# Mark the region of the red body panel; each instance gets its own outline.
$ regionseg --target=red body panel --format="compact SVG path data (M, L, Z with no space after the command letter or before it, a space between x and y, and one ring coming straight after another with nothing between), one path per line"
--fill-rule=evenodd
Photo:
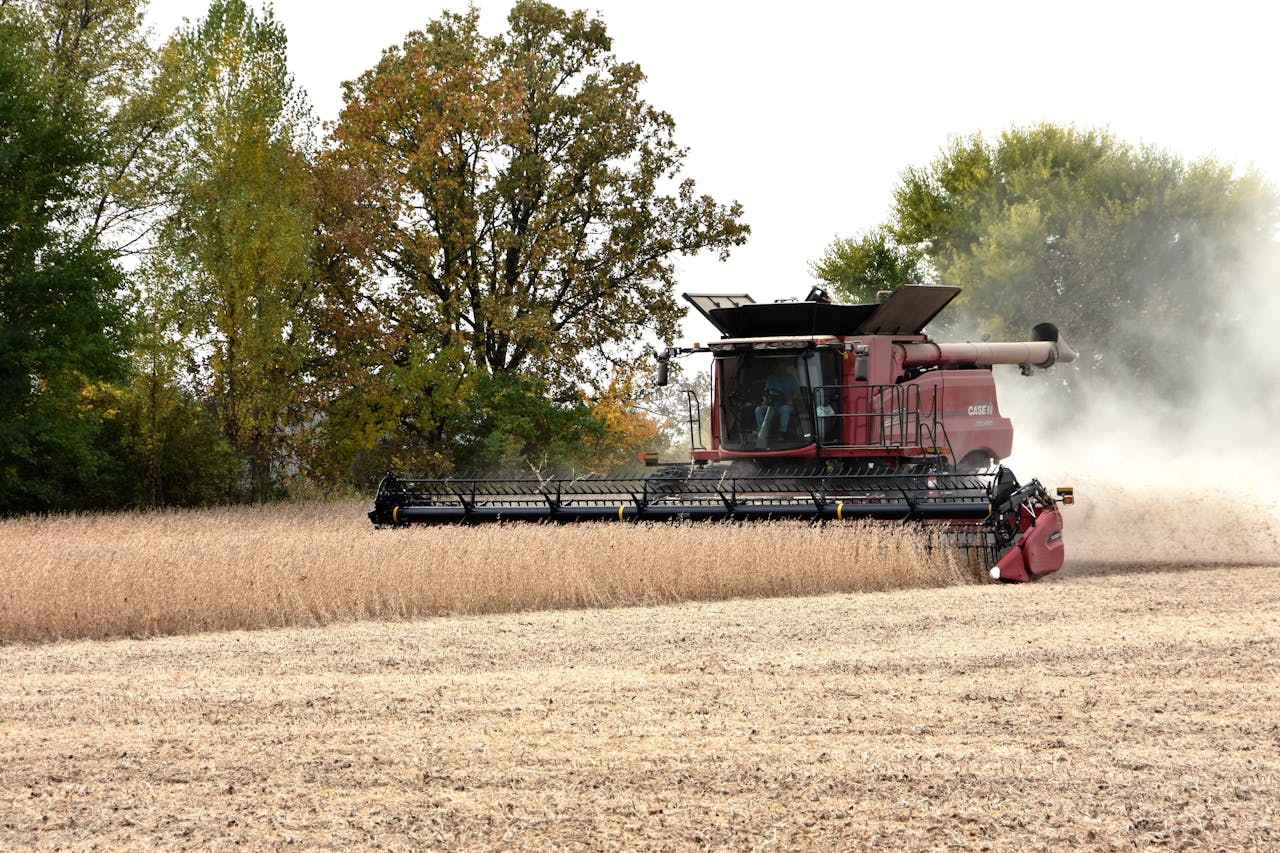
M1024 555L1021 548L1016 543L1013 547L1009 548L992 569L991 574L994 579L1010 582L1026 582L1031 579L1026 572Z
M1025 582L1056 572L1064 566L1065 554L1062 538L1062 517L1056 505L1026 507L1020 520L1021 528L1011 545L991 570L992 579L1009 582Z
M1040 577L1058 571L1063 566L1065 558L1062 537L1062 516L1056 508L1040 513L1032 527L1026 533L1021 545L1028 574L1034 577Z
M1000 414L995 383L991 371L984 369L937 370L926 374L919 381L930 379L942 385L942 420L957 462L973 454L984 455L996 460L1004 459L1012 453L1013 430L1011 421Z

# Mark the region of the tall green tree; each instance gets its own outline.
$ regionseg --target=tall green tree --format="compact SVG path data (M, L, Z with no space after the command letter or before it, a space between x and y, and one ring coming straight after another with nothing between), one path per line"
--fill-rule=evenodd
M77 113L86 138L94 139L99 155L84 166L77 182L72 213L74 226L117 256L138 254L148 249L171 187L176 158L168 151L177 116L175 75L161 65L159 52L149 43L144 19L148 0L15 0L12 6L30 19L40 34L41 62L50 77L54 100Z
M110 499L113 460L102 448L101 386L124 378L125 316L115 296L121 277L91 236L71 234L62 226L73 217L77 178L99 155L74 104L61 100L45 66L39 34L28 17L0 7L0 188L0 330L0 513L98 505Z
M1254 258L1274 251L1280 223L1280 196L1257 171L1239 171L1209 158L1191 163L1153 147L1134 148L1104 131L1047 125L1009 129L992 143L978 135L953 141L929 166L908 168L897 190L890 234L901 245L922 248L942 283L964 286L963 302L995 336L1022 337L1036 321L1056 322L1086 357L1081 367L1119 378L1129 377L1167 394L1178 395L1206 344L1237 332L1238 308L1233 301Z
M811 264L811 270L817 278L832 286L839 295L849 302L865 304L874 303L879 292L895 289L904 285L924 283L931 275L924 260L925 250L919 245L902 245L896 242L889 230L883 226L853 238L837 238L826 250L821 258Z
M233 454L214 423L207 402L197 398L184 370L190 343L174 332L175 292L155 271L156 229L168 211L179 167L184 163L177 130L183 69L172 49L166 64L151 43L144 19L147 0L13 0L8 5L31 25L39 64L47 74L52 103L76 115L79 136L95 141L95 158L81 166L60 218L60 229L96 246L130 270L123 291L133 343L127 382L97 388L92 400L111 416L103 423L101 455L118 474L111 500L118 504L197 504L232 497Z
M177 35L165 49L165 66L180 70L180 122L177 131L179 165L171 213L163 223L160 286L174 290L165 297L176 331L187 340L197 361L198 382L216 412L224 436L245 461L248 497L265 497L291 462L291 437L300 426L306 378L304 371L310 337L304 316L312 279L314 208L308 155L312 122L309 108L286 66L286 33L269 10L260 15L241 0L214 0L205 18Z
M673 298L674 259L708 249L725 253L748 236L739 208L697 193L692 179L678 180L685 153L674 141L674 120L642 99L640 66L616 59L602 20L529 0L512 8L506 32L488 38L479 31L478 12L445 15L386 51L377 66L346 86L346 105L321 165L326 198L322 253L327 306L343 306L328 344L336 354L350 329L361 329L363 343L354 350L370 361L348 374L369 375L380 390L361 395L372 435L393 429L429 447L447 447L456 437L428 400L464 402L493 377L519 373L547 388L551 404L575 406L583 387L608 387L610 367L633 361L647 335L672 336L682 311Z
M239 485L242 457L238 456L221 430L213 400L207 393L190 340L176 333L185 314L186 291L171 286L173 273L162 253L149 253L133 273L131 287L133 344L129 382L117 391L119 454L127 473L121 498L131 504L145 506L195 506L242 498Z

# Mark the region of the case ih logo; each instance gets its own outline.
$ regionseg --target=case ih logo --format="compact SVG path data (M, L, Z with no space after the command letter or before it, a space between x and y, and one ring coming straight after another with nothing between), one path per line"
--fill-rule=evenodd
M981 416L994 414L994 406L990 403L985 404L978 404L969 406L967 412L968 416Z

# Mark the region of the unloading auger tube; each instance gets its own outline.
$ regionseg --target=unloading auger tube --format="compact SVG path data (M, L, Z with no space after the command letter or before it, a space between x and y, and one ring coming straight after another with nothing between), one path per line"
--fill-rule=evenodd
M981 554L994 579L1025 582L1058 570L1063 565L1062 520L1055 500L1037 480L1021 485L1005 467L977 473L733 476L680 480L677 487L662 478L442 479L411 479L385 475L368 518L378 527L534 522L561 524L585 522L665 522L798 520L826 524L868 519L882 522L919 523L930 535L939 534Z

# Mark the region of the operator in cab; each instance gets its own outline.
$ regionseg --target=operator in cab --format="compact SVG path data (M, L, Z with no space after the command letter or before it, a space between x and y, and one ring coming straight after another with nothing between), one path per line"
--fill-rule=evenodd
M755 412L756 427L758 432L764 429L767 416L772 408L776 412L778 432L784 435L794 413L800 387L794 371L794 359L779 359L765 382L762 405L756 407Z

